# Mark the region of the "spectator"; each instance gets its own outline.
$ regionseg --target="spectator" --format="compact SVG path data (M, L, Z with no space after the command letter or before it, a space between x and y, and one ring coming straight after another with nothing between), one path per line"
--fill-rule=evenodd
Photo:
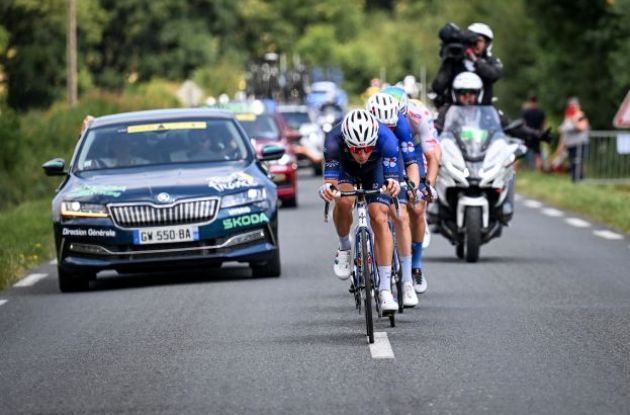
M544 111L538 107L537 98L534 94L524 102L522 116L526 126L541 133L543 132L546 117ZM533 157L534 162L533 163L537 170L542 170L543 164L541 154L541 146L540 141L537 141L531 145L528 154L528 158L530 161Z
M565 117L560 129L561 138L558 152L566 150L570 164L570 172L572 181L576 182L584 179L584 162L589 138L590 124L580 106L578 98L570 98L565 109Z

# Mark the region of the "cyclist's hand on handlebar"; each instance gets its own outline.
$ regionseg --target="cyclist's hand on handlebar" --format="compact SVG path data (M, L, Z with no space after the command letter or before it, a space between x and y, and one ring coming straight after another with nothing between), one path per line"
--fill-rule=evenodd
M430 184L428 183L427 182L422 191L423 199L429 202L431 202L436 201L438 197L436 189Z
M386 181L383 187L384 187L383 192L387 193L389 196L394 197L398 195L400 191L400 185L398 181L393 179L386 179Z
M324 201L329 202L333 201L335 197L339 194L336 188L330 183L324 183L319 189L318 191L319 195Z

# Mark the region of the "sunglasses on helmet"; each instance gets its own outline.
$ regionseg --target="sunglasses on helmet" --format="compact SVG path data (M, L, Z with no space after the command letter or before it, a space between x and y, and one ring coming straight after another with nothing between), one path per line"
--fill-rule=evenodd
M363 147L348 147L350 152L354 154L362 154L360 153L370 154L374 151L375 147L376 146L367 146Z

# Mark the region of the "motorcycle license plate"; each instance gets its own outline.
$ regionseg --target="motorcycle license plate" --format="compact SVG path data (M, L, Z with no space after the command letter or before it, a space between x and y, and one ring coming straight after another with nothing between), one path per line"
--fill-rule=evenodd
M199 240L199 234L198 227L194 226L171 226L167 227L160 227L137 229L133 231L134 244L139 245L151 244L172 243L191 241L195 241Z

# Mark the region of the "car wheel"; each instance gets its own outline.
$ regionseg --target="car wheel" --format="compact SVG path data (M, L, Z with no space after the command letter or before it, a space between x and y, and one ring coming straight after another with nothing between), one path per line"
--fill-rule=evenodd
M252 275L257 278L264 277L277 277L281 275L281 269L280 252L278 248L274 253L272 258L268 261L262 265L254 264L251 265Z
M58 276L59 288L61 292L76 292L85 291L89 289L89 283L92 278L89 274L70 273L70 272L64 270L60 267L58 267Z
M298 203L297 202L297 196L293 196L295 197L283 199L282 202L282 206L285 207L297 207Z

